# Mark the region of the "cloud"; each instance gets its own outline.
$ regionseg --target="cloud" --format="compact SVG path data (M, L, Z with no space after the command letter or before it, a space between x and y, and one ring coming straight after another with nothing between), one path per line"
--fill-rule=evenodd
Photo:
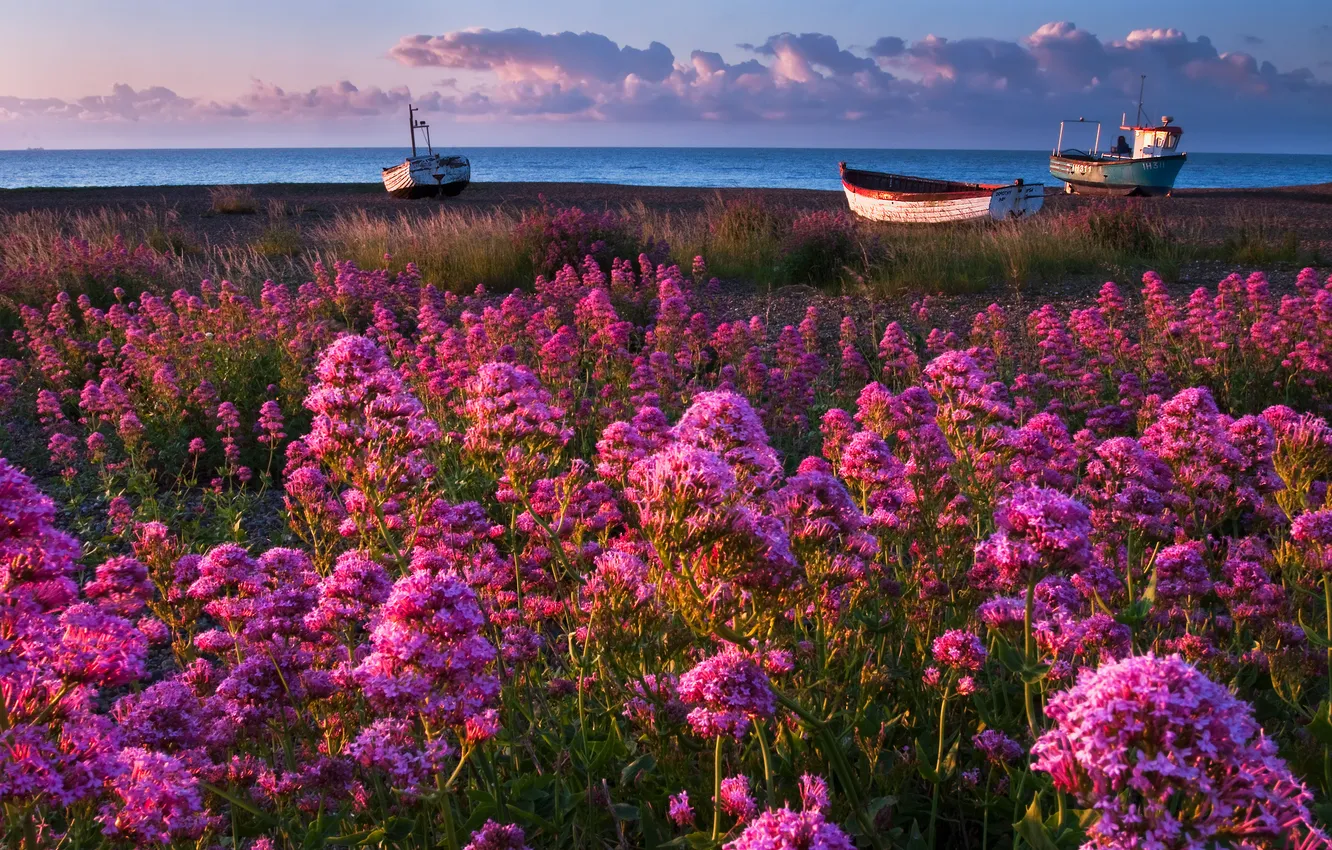
M1265 43L1265 39L1251 34L1246 34L1241 36L1241 40L1248 46L1260 46Z
M397 112L411 100L428 109L439 107L442 97L435 91L414 99L408 87L398 87L386 90L375 87L360 88L346 80L304 91L289 91L265 81L253 80L249 90L232 99L222 101L184 97L165 87L155 86L137 90L123 83L113 84L110 95L92 95L71 100L0 96L0 120L59 118L87 121L116 121L120 122L161 121L201 122L214 119L243 118L262 120L311 119L335 119Z
M402 38L389 54L406 65L456 68L481 74L480 81L467 90L440 96L439 107L467 120L782 122L792 124L875 124L958 130L991 128L1034 119L1047 122L1066 114L1098 114L1108 119L1135 105L1142 74L1148 74L1148 103L1172 110L1193 125L1218 129L1234 125L1235 110L1242 108L1251 125L1263 120L1307 122L1309 131L1332 130L1332 87L1305 69L1283 71L1244 52L1220 52L1206 36L1191 37L1175 27L1133 29L1121 38L1104 39L1069 22L1048 22L1021 40L927 37L914 41L891 35L880 37L864 50L852 50L824 33L778 33L759 43L738 45L751 57L732 64L716 52L695 51L679 59L657 41L645 49L620 45L596 33L543 35L529 30L475 30Z
M502 30L469 29L432 37L427 35L405 36L389 51L389 55L406 65L495 72L503 80L522 80L533 76L548 79L610 82L632 76L658 83L671 73L674 61L673 53L663 44L654 41L645 49L619 46L604 35L589 32L544 34L521 27Z
M254 80L250 90L238 98L235 104L247 115L257 115L269 118L294 116L299 117L334 118L350 116L366 116L398 111L412 100L411 91L404 86L385 90L375 87L361 89L346 80L304 91L290 92L270 83ZM439 97L433 93L422 99L422 105L428 109Z
M787 79L804 83L824 72L835 76L848 76L864 71L877 70L873 60L855 55L849 51L840 48L834 37L817 33L806 33L798 35L784 33L767 38L766 42L760 46L744 45L740 46L762 56L774 58L773 71Z

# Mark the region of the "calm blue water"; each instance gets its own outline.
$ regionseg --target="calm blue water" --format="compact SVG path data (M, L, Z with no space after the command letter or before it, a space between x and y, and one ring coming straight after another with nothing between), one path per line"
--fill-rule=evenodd
M1048 153L1039 151L898 150L733 148L548 148L457 148L471 159L474 181L592 182L666 186L840 188L836 163L844 160L857 167L922 176L981 182L1006 182L1020 177L1030 182L1054 182L1046 170ZM315 148L311 149L237 149L0 151L0 188L261 183L377 183L381 168L400 162L407 152L396 148ZM1332 182L1332 155L1230 154L1191 154L1177 183L1181 187L1262 187Z

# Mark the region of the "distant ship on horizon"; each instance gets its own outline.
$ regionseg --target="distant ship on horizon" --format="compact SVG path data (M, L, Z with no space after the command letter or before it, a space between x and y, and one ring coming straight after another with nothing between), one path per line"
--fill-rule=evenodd
M27 147L25 151L43 151L46 149L43 147Z

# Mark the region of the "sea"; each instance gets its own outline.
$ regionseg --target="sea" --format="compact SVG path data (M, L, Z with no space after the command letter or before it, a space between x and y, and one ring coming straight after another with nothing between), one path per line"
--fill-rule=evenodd
M1056 182L1046 171L1048 151L902 149L660 148L493 147L448 149L469 156L475 182L581 182L656 186L839 189L838 164L842 160L858 168L970 182ZM231 148L225 149L0 150L0 188L43 187L91 187L289 183L377 183L381 169L401 162L409 151L397 148ZM1332 182L1332 155L1191 153L1176 185L1185 188L1270 187Z

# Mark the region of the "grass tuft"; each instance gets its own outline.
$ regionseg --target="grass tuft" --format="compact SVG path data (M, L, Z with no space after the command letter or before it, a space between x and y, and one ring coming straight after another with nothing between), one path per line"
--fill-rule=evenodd
M249 187L224 185L211 188L209 192L212 212L220 214L254 214L258 212L258 204L252 191Z

